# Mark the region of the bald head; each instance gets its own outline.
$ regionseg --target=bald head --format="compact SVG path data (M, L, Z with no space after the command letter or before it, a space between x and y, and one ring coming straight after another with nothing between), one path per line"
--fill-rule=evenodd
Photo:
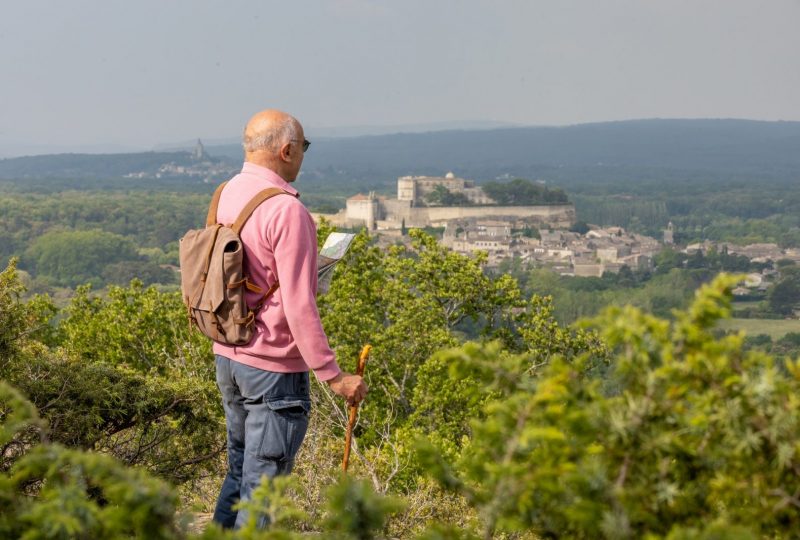
M279 110L269 109L255 114L246 125L243 136L243 145L245 152L270 151L276 154L280 149L280 147L298 136L300 125L298 121L290 115Z
M295 118L284 112L272 109L268 109L255 114L246 125L243 135L243 146L245 153L245 160L271 169L290 182L297 178L303 157L302 145L304 138L303 128Z

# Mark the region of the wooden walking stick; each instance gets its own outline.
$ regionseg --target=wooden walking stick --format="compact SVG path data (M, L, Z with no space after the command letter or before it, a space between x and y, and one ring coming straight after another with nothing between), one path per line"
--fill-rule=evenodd
M343 472L347 472L352 439L352 434L356 421L358 406L358 404L349 407L349 417L346 434L344 454L342 465ZM357 367L356 374L363 377L366 363L372 346L368 344L364 346L360 355Z

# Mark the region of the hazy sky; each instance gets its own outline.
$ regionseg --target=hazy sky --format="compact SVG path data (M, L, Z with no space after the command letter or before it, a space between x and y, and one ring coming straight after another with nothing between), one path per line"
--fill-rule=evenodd
M99 145L145 146L186 139L236 136L250 114L264 107L279 107L298 116L312 137L315 127L413 124L458 121L491 120L543 125L654 117L723 117L800 120L800 0L284 0L277 2L262 0L0 0L0 145L69 147Z

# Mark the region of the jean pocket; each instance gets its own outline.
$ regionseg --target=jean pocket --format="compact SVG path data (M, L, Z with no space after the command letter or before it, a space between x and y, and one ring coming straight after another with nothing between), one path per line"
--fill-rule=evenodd
M307 397L295 396L285 396L281 398L269 398L266 402L268 407L272 410L287 414L304 414L308 416L311 406L311 402Z
M267 399L265 403L268 408L265 429L259 453L260 457L285 462L292 463L304 439L308 426L311 403L307 397L301 396L283 396L285 397Z

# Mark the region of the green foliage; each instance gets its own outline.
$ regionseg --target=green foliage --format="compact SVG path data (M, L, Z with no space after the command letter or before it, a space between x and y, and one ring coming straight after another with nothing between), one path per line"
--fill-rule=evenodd
M49 323L55 314L56 310L52 303L45 297L35 297L26 303L19 301L25 289L20 280L16 266L16 259L12 259L4 270L0 271L0 363L11 356L19 347L21 341L28 339L40 339L45 340L52 339L53 331Z
M525 349L540 347L546 343L555 347L569 338L570 333L549 322L547 328L543 321L551 316L548 308L539 299L525 300L514 280L506 276L490 277L481 269L485 254L472 258L457 254L443 247L432 237L418 230L410 230L410 246L393 246L383 252L369 245L369 239L363 232L354 242L347 261L338 267L329 294L320 299L320 310L330 341L336 347L342 365L347 368L347 359L355 359L364 343L370 343L374 347L368 372L370 383L381 391L373 392L361 415L367 441L374 440L380 427L386 424L386 410L397 416L392 420L399 425L416 409L428 407L414 389L422 374L425 378L423 396L434 395L427 391L431 385L451 384L440 377L432 378L434 371L443 374L433 353L458 344L458 327L467 320L476 324L478 333L490 340L500 338L510 347ZM583 349L586 343L574 344L575 349Z
M215 459L224 447L224 426L221 422L216 396L207 385L187 377L173 376L170 380L154 375L143 375L122 367L116 367L97 362L88 362L49 352L42 347L31 346L13 360L3 365L2 376L28 394L50 425L50 439L68 446L110 453L126 464L143 466L155 473L176 483L188 482L215 468Z
M297 485L297 477L285 476L280 476L273 479L263 477L261 483L253 492L250 500L238 504L237 511L248 510L248 520L239 533L244 536L258 535L259 531L258 525L260 518L265 517L271 533L276 533L282 530L286 535L291 528L309 519L306 513L299 509L288 492Z
M402 503L395 498L377 496L368 483L362 480L355 480L348 476L343 476L340 481L329 489L327 498L329 512L328 517L323 525L326 532L326 538L333 538L361 540L368 540L384 537L381 533L384 529L386 520L389 515L398 511L402 508Z
M551 297L553 306L552 315L560 324L570 324L580 318L594 316L609 305L631 304L663 317L670 317L673 309L684 309L689 303L692 293L707 277L712 271L699 273L681 268L674 268L664 273L657 270L653 275L630 272L617 274L605 273L602 278L565 276L561 277L548 269L535 269L525 273L526 293L535 295Z
M800 523L792 498L800 487L798 479L800 367L789 361L784 372L761 352L742 353L742 336L714 337L711 330L719 318L730 314L730 291L738 278L722 276L701 290L690 308L670 322L647 315L634 308L611 308L592 322L614 352L610 371L591 368L591 355L582 355L570 362L555 358L534 377L525 370L526 357L508 357L488 349L483 353L470 348L452 357L451 376L455 378L482 373L500 395L485 402L481 414L471 422L472 435L459 456L448 463L425 441L423 455L444 485L460 492L481 512L486 539L497 533L529 530L543 536L594 538L672 537L676 538L784 537L793 534Z
M586 222L604 226L620 226L628 230L639 233L647 233L660 236L662 230L672 217L668 211L667 205L660 194L650 192L639 196L633 196L628 193L617 194L613 191L600 195L586 194L581 190L572 196L575 201L577 215Z
M141 260L129 260L106 265L101 274L102 281L109 284L126 285L134 280L140 281L146 285L155 284L160 284L165 285L178 283L178 274L169 268L163 268L151 261Z
M89 296L88 289L81 289L57 328L48 324L56 309L46 299L39 296L26 303L20 300L22 289L12 265L0 275L0 306L9 323L0 327L0 377L22 390L50 424L49 439L67 446L107 452L129 465L140 465L176 483L191 482L215 469L217 458L224 447L224 428L207 341L190 334L182 316L183 308L176 294L163 294L134 282L128 289L114 288L107 300ZM18 454L12 444L11 453L2 454L13 461Z
M587 222L585 221L577 221L568 229L572 232L575 232L583 235L587 233L591 230Z
M470 205L471 203L467 196L462 193L450 191L448 188L442 185L437 185L432 192L428 193L425 197L425 202L431 206L463 206Z
M800 332L789 332L775 342L774 346L770 349L768 349L771 354L788 356L792 358L796 358L800 357Z
M145 288L141 282L133 280L127 287L111 286L105 299L91 294L89 287L79 287L65 311L66 316L59 325L63 338L63 346L86 361L101 361L114 365L125 365L141 372L155 371L163 375L178 372L185 372L206 380L213 380L214 365L208 359L211 355L210 341L199 333L191 330L179 292L162 293L153 287Z
M32 430L41 434L40 440L48 430L35 408L22 394L4 382L0 382L0 444L7 456L10 444L19 443L20 453L10 467L0 469L0 537L28 539L51 538L145 538L162 539L185 538L189 536L178 526L177 497L169 486L140 469L126 467L112 458L24 437L25 432ZM319 527L326 538L362 540L385 538L386 518L403 507L399 499L377 495L366 482L344 476L328 489L325 520ZM244 506L251 510L251 521L238 531L222 531L213 525L199 537L205 539L275 540L301 538L292 528L306 521L306 515L295 506L288 492L297 482L289 476L263 482ZM260 532L255 525L259 514L269 517L269 528Z
M108 281L119 284L127 283L126 275L140 279L146 283L174 283L174 274L157 266L161 264L177 264L177 241L186 230L200 225L210 199L210 194L145 193L66 191L57 196L47 195L4 193L0 201L0 263L11 257L25 255L26 268L36 276L41 272L43 280L52 285L66 284L72 286L92 281L99 284ZM121 247L120 253L105 250L108 245ZM41 269L36 266L41 260L44 265ZM206 185L204 192L212 189ZM108 265L117 265L109 270Z
M410 442L422 435L447 456L457 456L472 433L468 419L480 415L482 404L494 394L481 377L454 377L450 375L451 356L436 351L453 347L462 339L461 330L468 322L476 337L487 341L499 340L496 347L529 352L527 369L533 373L548 363L553 355L561 354L571 358L590 349L602 360L604 349L592 332L568 330L553 322L550 302L537 297L526 301L515 281L508 276L488 276L481 267L486 256L468 257L451 252L420 230L411 230L409 246L393 246L383 252L369 245L369 237L362 233L355 241L346 260L338 267L329 293L319 301L328 337L337 348L340 365L349 370L364 342L374 346L366 374L372 393L360 409L352 471L369 477L375 489L402 494L410 501L407 509L391 521L390 529L404 537L424 531L425 523L412 517L423 514L467 528L472 514L461 499L426 486L418 456ZM321 407L320 418L345 418L345 413L329 406L325 397L317 393L315 404Z
M381 387L362 414L383 417L384 411L394 409L404 417L409 411L411 395L419 366L437 350L457 343L450 329L465 317L474 316L490 291L485 286L487 282L477 262L455 255L440 247L433 238L413 229L410 233L413 242L412 247L394 246L384 253L368 244L369 238L362 233L351 248L347 267L339 267L329 294L320 299L320 311L331 342L335 345L342 364L347 367L347 359L355 360L363 344L370 343L375 347L368 373ZM348 274L342 279L344 270Z
M0 536L7 538L35 539L46 538L125 538L133 537L163 539L181 537L174 521L178 499L164 482L151 478L141 470L127 468L107 456L72 450L53 444L28 442L12 466L0 473ZM13 443L26 428L44 429L34 407L6 382L0 382L0 440L7 450L9 442Z
M483 191L499 205L512 206L541 205L556 205L569 203L567 196L562 189L556 188L552 189L525 179L517 178L508 183L488 182L481 185Z
M364 342L375 346L366 373L372 391L361 409L351 465L352 475L370 480L334 480L345 412L321 384L314 387L315 419L298 477L264 484L248 504L253 516L267 514L271 527L257 532L254 521L236 534L209 527L202 538L382 538L570 537L733 538L790 536L799 525L796 510L800 367L793 361L779 364L761 352L744 350L742 335L718 337L713 328L730 313L730 290L737 278L721 278L700 292L692 305L665 321L633 307L611 307L587 326L568 328L555 322L560 298L632 301L659 313L684 304L683 297L701 281L693 269L674 268L649 279L636 272L567 282L551 274L530 272L528 290L557 293L556 299L524 294L513 277L486 275L483 255L466 257L450 252L422 231L409 231L410 245L379 250L362 231L346 259L337 267L330 293L319 301L324 323L344 369L351 369ZM22 396L0 385L0 536L143 537L185 537L175 522L175 498L170 489L140 470L123 469L109 454L179 484L222 473L218 460L224 433L207 340L188 331L179 296L134 282L99 297L82 287L55 325L55 308L46 297L22 302L23 289L12 265L0 275L0 375L22 390L40 411L42 421ZM425 476L426 472L442 483L437 490ZM478 341L457 348L467 334ZM725 254L712 254L704 260L723 261ZM795 336L786 336L785 347L795 347ZM300 490L327 492L317 499Z
M793 196L780 195L779 203L771 215L762 215L748 218L748 214L758 210L759 203L767 202L768 193L754 193L740 203L743 206L726 208L724 215L699 213L699 215L682 217L675 219L677 227L684 229L687 241L708 239L718 241L730 242L742 245L752 243L764 242L777 243L783 247L800 247L800 237L798 233L800 219L794 212L798 203ZM714 197L709 197L711 203ZM771 192L772 196L778 195Z
M27 327L27 311L24 306L20 304L19 299L24 289L18 278L16 267L16 260L11 260L9 266L0 273L0 330L0 354L2 358L10 354L18 338Z
M789 267L783 270L781 279L774 284L769 290L767 295L767 299L770 310L780 315L790 315L796 309L800 307L800 272L794 271L794 267Z
M0 381L0 421L0 444L4 448L3 457L7 454L9 446L25 429L30 428L40 431L47 425L40 419L36 409L19 391L9 385L4 381Z
M132 241L120 235L97 230L95 231L79 231L49 232L37 238L25 252L25 262L39 275L48 279L57 285L74 286L99 277L107 265L137 259L136 247Z

